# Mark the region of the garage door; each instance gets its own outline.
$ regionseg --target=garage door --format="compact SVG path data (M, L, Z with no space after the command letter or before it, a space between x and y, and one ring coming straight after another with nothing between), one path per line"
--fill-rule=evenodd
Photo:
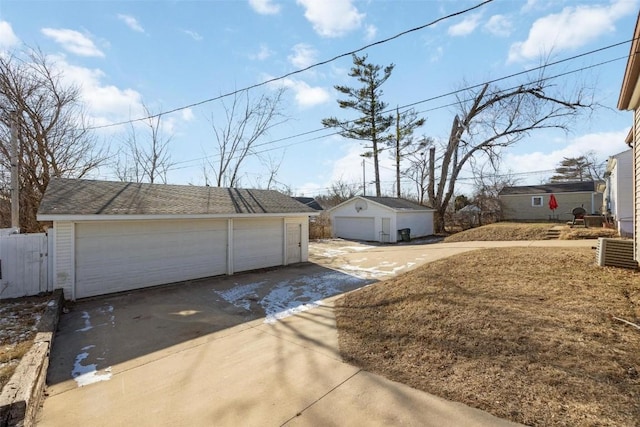
M244 220L234 219L233 223L234 225L234 272L238 272L281 265L283 264L284 238L284 225L282 219L250 219Z
M79 298L181 281L217 275L226 274L227 250L227 220L190 220L188 221L136 221L97 223L77 223L76 228L75 256L76 264L76 297Z
M335 217L333 226L335 235L337 237L348 239L357 240L373 241L376 240L375 235L374 217Z

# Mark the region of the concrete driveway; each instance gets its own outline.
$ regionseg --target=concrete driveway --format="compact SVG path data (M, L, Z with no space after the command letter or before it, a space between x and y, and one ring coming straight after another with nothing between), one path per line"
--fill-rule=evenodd
M82 301L75 304L62 316L51 356L46 399L41 412L39 426L156 425L278 426L283 425L395 425L445 426L450 425L485 426L513 425L481 411L441 399L360 370L341 361L331 296L357 288L439 258L492 245L487 243L457 244L368 245L338 240L311 244L309 263L289 267L192 282Z

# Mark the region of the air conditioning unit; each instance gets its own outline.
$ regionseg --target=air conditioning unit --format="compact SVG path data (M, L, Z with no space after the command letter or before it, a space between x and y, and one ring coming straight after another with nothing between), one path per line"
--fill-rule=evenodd
M597 256L597 262L599 266L610 266L635 269L638 267L638 263L633 259L634 251L634 245L633 240L628 240L609 238L598 238Z

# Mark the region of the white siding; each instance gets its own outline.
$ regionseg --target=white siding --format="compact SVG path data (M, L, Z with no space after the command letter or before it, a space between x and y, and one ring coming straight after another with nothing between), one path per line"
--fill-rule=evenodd
M65 298L72 299L76 298L74 291L75 276L74 273L75 269L74 244L75 237L74 232L75 230L74 223L67 221L58 221L54 223L54 229L49 231L50 235L53 231L55 235L55 249L53 254L54 272L54 287L63 289Z
M635 205L634 226L635 250L635 259L640 262L640 140L639 142L640 134L640 109L635 109L634 112L633 139L633 151L634 155L633 166L634 173L633 186L634 201Z
M76 224L75 260L76 298L91 296L217 275L226 273L227 247L227 220L150 221L89 222Z
M234 219L233 224L233 271L238 272L281 265L283 264L284 252L284 222L282 218L274 219Z
M409 228L411 229L410 234L411 238L422 237L433 235L433 211L426 211L422 212L397 212L397 229Z
M624 236L631 236L633 233L633 160L632 151L628 150L615 156L616 164L612 171L608 182L610 186L609 193L610 200L609 202L611 213L617 222L619 233Z

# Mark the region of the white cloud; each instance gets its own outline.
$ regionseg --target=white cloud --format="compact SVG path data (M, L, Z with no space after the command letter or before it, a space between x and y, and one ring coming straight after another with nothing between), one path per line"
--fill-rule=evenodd
M503 15L492 15L484 26L485 30L492 34L496 36L503 37L507 37L511 34L513 27L511 22Z
M273 3L273 0L249 0L249 3L252 9L257 13L264 15L270 15L277 14L281 11L281 6Z
M299 69L305 68L315 63L316 62L317 52L313 47L307 44L303 43L299 43L292 47L293 54L288 56L288 59L291 64Z
M97 48L91 39L78 31L67 29L63 29L43 28L41 31L45 36L50 38L59 44L66 50L79 56L100 57L105 57L104 53Z
M475 14L466 18L460 22L449 27L447 31L450 36L465 36L473 32L478 26L481 15L479 14Z
M376 37L377 33L377 27L373 25L367 25L365 28L365 39L369 41L373 40Z
M438 46L431 52L430 61L431 63L439 62L440 60L443 56L444 50L442 46Z
M195 116L191 108L187 108L181 111L181 116L183 121L188 122L195 120Z
M503 164L510 165L512 172L516 173L527 172L532 172L544 170L551 170L555 169L563 158L568 157L576 157L590 152L594 152L599 161L605 161L610 156L624 151L629 148L624 142L629 130L628 128L620 131L608 132L602 132L587 134L571 139L561 148L546 153L538 151L525 154L514 154L508 153L504 155ZM547 175L532 175L528 182L522 182L521 185L533 184L537 184L554 173L550 172Z
M249 54L249 59L254 60L263 61L267 59L272 56L274 52L271 49L270 51L269 47L265 44L264 43L260 45L260 49L258 53L253 54Z
M301 108L306 108L325 103L330 100L330 93L325 88L319 87L314 87L301 80L287 78L271 84L272 87L284 87L293 91L296 102ZM268 80L272 78L271 76L264 76L264 80Z
M121 89L115 86L104 83L106 76L102 70L82 67L70 64L63 56L51 56L55 66L61 70L63 78L67 83L76 85L80 87L81 95L87 106L87 112L94 125L100 125L129 119L133 117L141 117L143 113L141 94L133 89Z
M566 7L559 13L548 15L535 21L530 30L527 40L511 44L508 61L511 62L534 59L542 55L546 55L553 51L557 52L581 47L604 34L614 31L616 21L629 14L637 12L637 0L617 0L608 5L585 5Z
M194 40L196 41L200 41L203 40L203 37L198 33L194 31L190 30L183 30L183 32L189 36Z
M146 33L144 29L135 17L129 15L123 14L118 14L117 16L119 20L120 20L125 23L128 27L134 31L142 33Z
M358 141L339 138L339 142L348 146L347 151L341 158L333 161L329 181L326 186L337 181L341 181L350 184L363 184L362 154L367 150ZM395 181L395 169L391 157L383 153L379 157L379 168L381 187L383 194L393 194L393 190ZM365 170L364 177L367 188L367 195L375 195L375 186L373 182L375 178L374 172L373 159L365 159Z
M326 37L340 37L351 31L361 27L365 14L359 12L357 8L352 4L352 0L327 0L323 1L311 0L297 0L298 4L302 5L305 9L304 15L313 26L314 30L321 36Z
M14 47L20 43L19 38L15 34L10 23L5 21L0 21L0 50L7 49Z

